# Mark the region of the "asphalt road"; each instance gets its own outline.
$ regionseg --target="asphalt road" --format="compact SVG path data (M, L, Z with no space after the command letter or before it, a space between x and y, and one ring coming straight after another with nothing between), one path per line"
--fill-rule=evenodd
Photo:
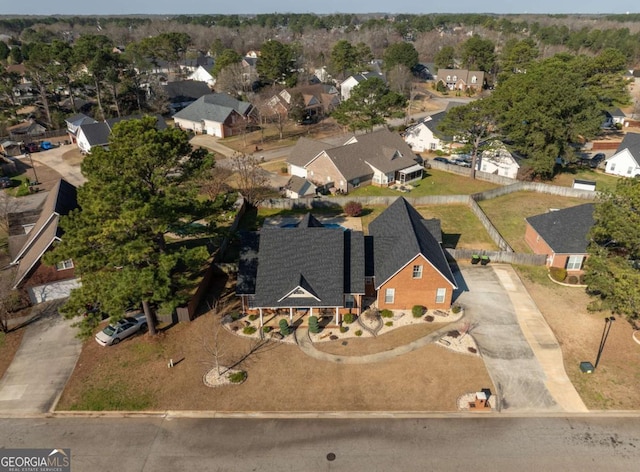
M605 471L609 472L637 470L640 459L640 422L637 414L629 417L589 416L535 418L487 416L480 414L476 417L438 417L411 419L314 418L302 419L176 418L76 418L0 419L0 448L71 448L71 468L74 472L117 471L121 472L217 471L367 471L516 471Z

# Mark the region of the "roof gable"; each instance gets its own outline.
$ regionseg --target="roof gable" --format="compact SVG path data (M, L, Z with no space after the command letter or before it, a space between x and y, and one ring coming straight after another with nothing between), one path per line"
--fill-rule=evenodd
M18 264L18 268L15 281L15 286L19 285L24 278L35 264L56 239L60 239L62 232L58 226L60 216L68 215L72 210L78 208L76 187L61 178L53 187L44 203L40 216L20 251L16 255L12 264Z
M616 151L616 154L607 160L614 158L617 154L625 150L626 148L635 161L640 167L640 133L633 133L631 132L626 134Z
M382 285L418 255L422 255L452 286L457 287L454 278L441 246L427 228L421 215L403 198L398 198L394 202L369 224L369 234L373 236L374 252L374 270L377 288Z
M527 223L540 235L555 253L566 254L580 254L585 253L588 245L588 234L594 223L593 214L595 206L592 202L580 205L546 213L526 218Z

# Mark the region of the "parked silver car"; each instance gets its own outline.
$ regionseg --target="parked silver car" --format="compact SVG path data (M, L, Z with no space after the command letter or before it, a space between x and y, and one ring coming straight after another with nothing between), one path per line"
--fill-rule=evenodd
M122 340L141 331L144 332L147 328L147 323L145 313L140 313L119 320L117 323L109 325L101 331L96 334L95 339L100 345L105 346L118 344Z

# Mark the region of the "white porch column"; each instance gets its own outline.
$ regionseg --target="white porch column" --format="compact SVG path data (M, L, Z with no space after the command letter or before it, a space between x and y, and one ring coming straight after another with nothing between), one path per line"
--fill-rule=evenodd
M262 308L259 308L259 314L260 324L260 328L264 327L263 326L263 313Z
M313 316L313 307L310 307L309 313L309 317Z
M338 324L339 324L339 309L337 306L335 309L335 323Z
M289 322L292 323L293 319L293 309L291 306L289 309Z

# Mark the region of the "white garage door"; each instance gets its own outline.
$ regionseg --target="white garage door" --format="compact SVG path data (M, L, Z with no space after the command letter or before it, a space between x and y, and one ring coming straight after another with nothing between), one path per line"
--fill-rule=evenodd
M33 287L28 289L29 295L32 303L35 304L57 299L65 298L69 296L72 289L80 287L80 282L77 278L68 280L60 281Z

